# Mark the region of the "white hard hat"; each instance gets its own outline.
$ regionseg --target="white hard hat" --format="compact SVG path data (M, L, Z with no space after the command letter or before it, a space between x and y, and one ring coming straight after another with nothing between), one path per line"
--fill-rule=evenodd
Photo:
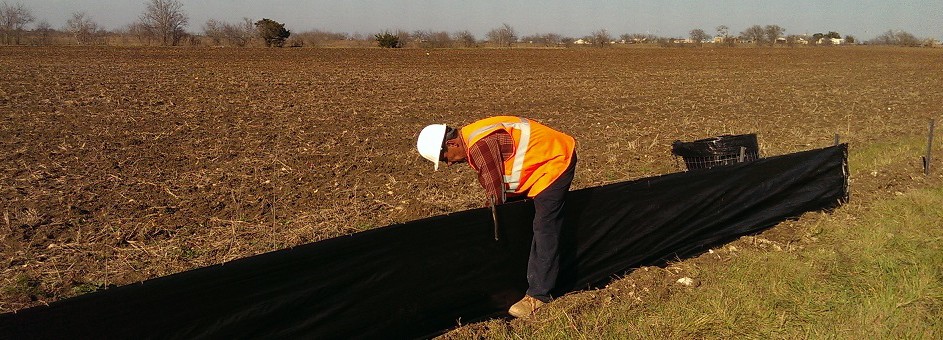
M417 149L421 156L434 163L434 169L437 171L439 164L442 147L445 138L446 126L445 124L432 124L423 128L418 137L417 142Z

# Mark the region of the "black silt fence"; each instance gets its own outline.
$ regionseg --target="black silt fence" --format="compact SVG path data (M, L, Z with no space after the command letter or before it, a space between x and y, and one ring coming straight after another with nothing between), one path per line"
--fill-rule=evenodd
M366 231L96 292L0 316L0 338L33 339L250 338L254 339L289 338L320 339L381 338L385 339L423 337L440 333L461 323L503 315L509 306L524 295L527 285L525 274L532 235L533 201L527 200L497 206L497 215L501 222L500 241L495 241L491 210L485 207ZM564 231L561 237L561 270L554 296L607 283L612 277L639 267L694 254L742 235L757 232L805 212L836 207L847 199L847 145L762 159L753 162L673 174L568 192Z

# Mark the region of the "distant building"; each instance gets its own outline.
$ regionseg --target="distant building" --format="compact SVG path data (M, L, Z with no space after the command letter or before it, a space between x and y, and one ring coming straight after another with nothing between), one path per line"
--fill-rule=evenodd
M844 39L834 38L826 38L825 37L818 39L819 40L815 43L818 45L840 45L844 43Z

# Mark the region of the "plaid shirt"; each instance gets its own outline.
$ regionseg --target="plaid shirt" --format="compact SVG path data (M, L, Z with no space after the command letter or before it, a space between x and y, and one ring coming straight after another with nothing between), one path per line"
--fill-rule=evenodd
M468 151L470 157L469 161L478 169L478 177L481 184L489 196L496 196L499 204L504 203L505 199L505 185L503 180L504 172L504 163L512 154L514 150L514 142L510 134L503 130L499 130L481 139L470 147Z

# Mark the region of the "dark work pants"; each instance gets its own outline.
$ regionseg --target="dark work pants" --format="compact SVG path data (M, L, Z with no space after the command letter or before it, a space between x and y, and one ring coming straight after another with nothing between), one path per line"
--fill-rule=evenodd
M559 273L560 262L559 249L559 244L564 218L564 205L566 193L568 192L574 177L577 159L575 150L570 164L561 176L534 198L535 214L533 225L533 239L528 263L527 276L529 287L526 294L544 302L549 302L551 298L549 292L554 286Z

